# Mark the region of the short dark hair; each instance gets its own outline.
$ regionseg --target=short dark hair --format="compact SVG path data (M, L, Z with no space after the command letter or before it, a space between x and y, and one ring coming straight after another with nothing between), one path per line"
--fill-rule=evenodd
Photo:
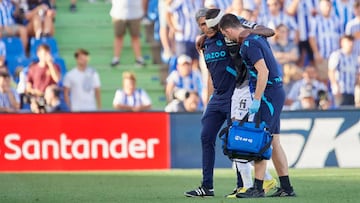
M359 7L360 5L360 0L355 0L354 3L354 7Z
M220 29L225 29L230 28L241 27L241 24L237 16L233 14L227 13L229 14L225 14L220 21L219 24Z
M86 50L82 48L79 48L79 50L78 48L74 54L74 57L77 58L79 58L77 57L81 54L88 56L89 54L90 53Z
M350 41L354 41L355 39L356 38L352 35L344 35L340 38L342 39L346 39Z

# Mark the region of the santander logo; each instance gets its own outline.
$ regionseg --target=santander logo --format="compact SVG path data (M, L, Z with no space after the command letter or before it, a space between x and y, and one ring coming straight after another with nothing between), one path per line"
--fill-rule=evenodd
M20 159L33 160L63 159L70 160L109 159L125 159L129 158L136 159L154 159L155 155L155 147L160 144L160 140L157 138L151 138L145 139L137 138L129 139L128 133L123 133L118 137L111 140L107 140L102 138L95 138L89 139L83 138L71 139L64 133L60 134L58 138L50 139L22 139L21 135L14 132L3 137L4 148L1 150L3 158L10 161L15 161Z

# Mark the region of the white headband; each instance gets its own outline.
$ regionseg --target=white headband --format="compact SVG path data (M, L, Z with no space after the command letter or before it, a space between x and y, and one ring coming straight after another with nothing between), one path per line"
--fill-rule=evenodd
M216 17L214 18L205 20L205 22L208 28L210 28L216 26L218 24L219 24L220 21L224 14L223 11L220 11Z

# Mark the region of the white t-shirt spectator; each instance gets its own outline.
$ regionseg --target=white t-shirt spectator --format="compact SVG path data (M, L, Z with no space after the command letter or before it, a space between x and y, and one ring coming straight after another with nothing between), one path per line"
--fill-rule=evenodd
M140 0L112 0L112 6L110 11L110 15L113 19L122 20L126 20L139 19L143 17L144 16L144 12L142 2L144 1Z
M65 76L63 83L64 87L70 88L70 95L71 111L96 111L97 109L95 94L95 88L99 88L101 85L99 76L95 69L88 67L83 71L78 70L80 69L75 68L68 72Z

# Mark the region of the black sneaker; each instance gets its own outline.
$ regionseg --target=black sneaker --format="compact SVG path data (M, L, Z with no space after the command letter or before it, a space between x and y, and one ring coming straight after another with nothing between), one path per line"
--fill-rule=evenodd
M241 193L237 193L236 196L238 198L260 198L265 197L265 193L263 189L261 190L259 190L253 187L250 188L245 191L247 192Z
M214 195L214 189L208 189L202 186L200 187L197 188L197 189L186 192L183 194L187 197L213 197Z
M277 188L277 191L275 192L271 195L268 197L296 197L296 195L292 187L291 186L291 190L289 191L284 190L286 189L281 188Z
M110 64L111 67L114 67L120 64L120 61L118 60L113 60Z
M71 4L69 8L71 12L76 12L77 10L76 4Z
M135 64L139 67L145 67L146 65L145 61L142 59L137 59L135 62Z

